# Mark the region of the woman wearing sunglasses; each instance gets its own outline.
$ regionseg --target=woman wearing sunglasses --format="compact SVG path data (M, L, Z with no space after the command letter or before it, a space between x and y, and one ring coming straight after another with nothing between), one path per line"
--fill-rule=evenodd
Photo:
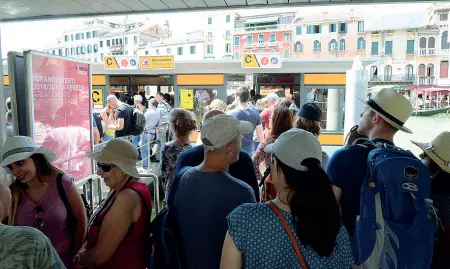
M89 224L86 248L75 260L75 266L79 268L98 268L113 269L117 268L138 269L145 269L144 253L146 240L149 232L151 212L151 202L150 193L145 182L141 181L136 166L138 159L138 151L128 140L116 138L109 141L103 149L88 153L88 157L97 161L98 170L97 174L103 178L105 183L111 190L108 196L91 218Z
M320 144L316 137L305 130L295 128L281 134L274 143L266 146L265 151L272 153L271 173L273 183L277 190L276 198L266 203L242 205L228 215L228 232L225 239L220 269L241 269L302 268L322 268L327 269L350 268L353 257L350 241L346 230L341 223L338 204L333 193L332 187L327 175L321 166L322 152Z
M15 179L11 186L12 200L8 224L12 226L30 226L38 229L48 237L67 268L71 268L73 257L81 247L86 235L87 218L85 212L85 208L81 197L71 177L55 167L50 163L56 159L55 153L44 147L36 147L34 140L30 137L16 136L7 139L3 147L1 167L7 167ZM61 195L61 190L65 195L65 200Z

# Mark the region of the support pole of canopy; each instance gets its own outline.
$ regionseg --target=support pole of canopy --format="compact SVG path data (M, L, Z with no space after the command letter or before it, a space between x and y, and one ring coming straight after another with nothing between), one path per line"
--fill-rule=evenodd
M6 141L7 132L6 123L6 99L4 87L3 70L3 59L2 62L0 70L0 151L2 151L3 146L5 141ZM1 41L1 26L0 29L0 56L2 56Z
M367 71L363 69L362 63L358 56L354 61L352 69L346 72L346 82L345 105L345 112L344 133L345 137L354 125L358 124L360 119L360 115L364 110L365 104L358 99L367 100L368 79L369 75Z

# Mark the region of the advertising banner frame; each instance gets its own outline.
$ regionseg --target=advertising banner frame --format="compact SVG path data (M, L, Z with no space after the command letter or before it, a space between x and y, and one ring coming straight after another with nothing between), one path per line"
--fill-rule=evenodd
M23 53L19 52L8 52L7 57L8 72L10 81L9 86L11 90L11 106L13 122L13 135L27 135L27 122L26 115L27 107L28 103L25 102L26 89L25 80L25 59ZM22 58L23 63L22 67L18 66L17 58ZM21 79L23 82L23 89L20 89L17 84ZM18 68L22 68L22 77L17 77L21 74L17 74Z
M89 92L89 128L90 150L94 149L93 120L93 110L92 87L92 66L90 62L78 59L56 55L41 52L37 51L30 50L28 51L24 51L23 56L24 56L25 92L25 101L27 105L26 117L27 123L27 136L32 137L35 141L35 130L34 121L35 117L34 113L35 109L34 102L33 75L33 56L38 56L56 59L59 60L69 61L74 63L85 64L89 66L88 78ZM91 168L90 174L94 174L94 161L90 160ZM83 178L77 178L74 180L80 180Z

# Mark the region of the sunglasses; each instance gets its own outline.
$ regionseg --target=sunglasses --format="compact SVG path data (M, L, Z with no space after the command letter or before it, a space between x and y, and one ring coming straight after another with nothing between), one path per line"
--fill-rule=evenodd
M115 164L107 164L97 163L97 167L100 169L105 172L109 172L112 169L118 166L114 165Z
M45 209L43 205L41 204L38 205L36 205L35 210L36 218L35 222L35 226L36 228L40 228L44 226L44 219L38 216L42 214L45 212Z

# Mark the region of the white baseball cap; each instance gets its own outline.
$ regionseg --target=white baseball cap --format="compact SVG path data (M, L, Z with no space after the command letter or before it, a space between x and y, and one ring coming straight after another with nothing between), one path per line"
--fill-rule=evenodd
M249 134L253 132L254 128L253 124L247 121L240 121L233 117L229 115L224 114L220 114L212 117L208 119L202 123L201 134L201 139L206 151L212 151L216 149L221 148L241 134Z
M134 95L133 99L136 101L138 101L142 103L143 99L141 95Z
M311 133L302 129L297 128L293 128L281 134L274 143L267 145L264 149L265 152L271 152L283 163L294 169L302 171L308 171L307 167L300 164L306 159L311 158L317 159L322 164L322 149L320 143L316 137Z

